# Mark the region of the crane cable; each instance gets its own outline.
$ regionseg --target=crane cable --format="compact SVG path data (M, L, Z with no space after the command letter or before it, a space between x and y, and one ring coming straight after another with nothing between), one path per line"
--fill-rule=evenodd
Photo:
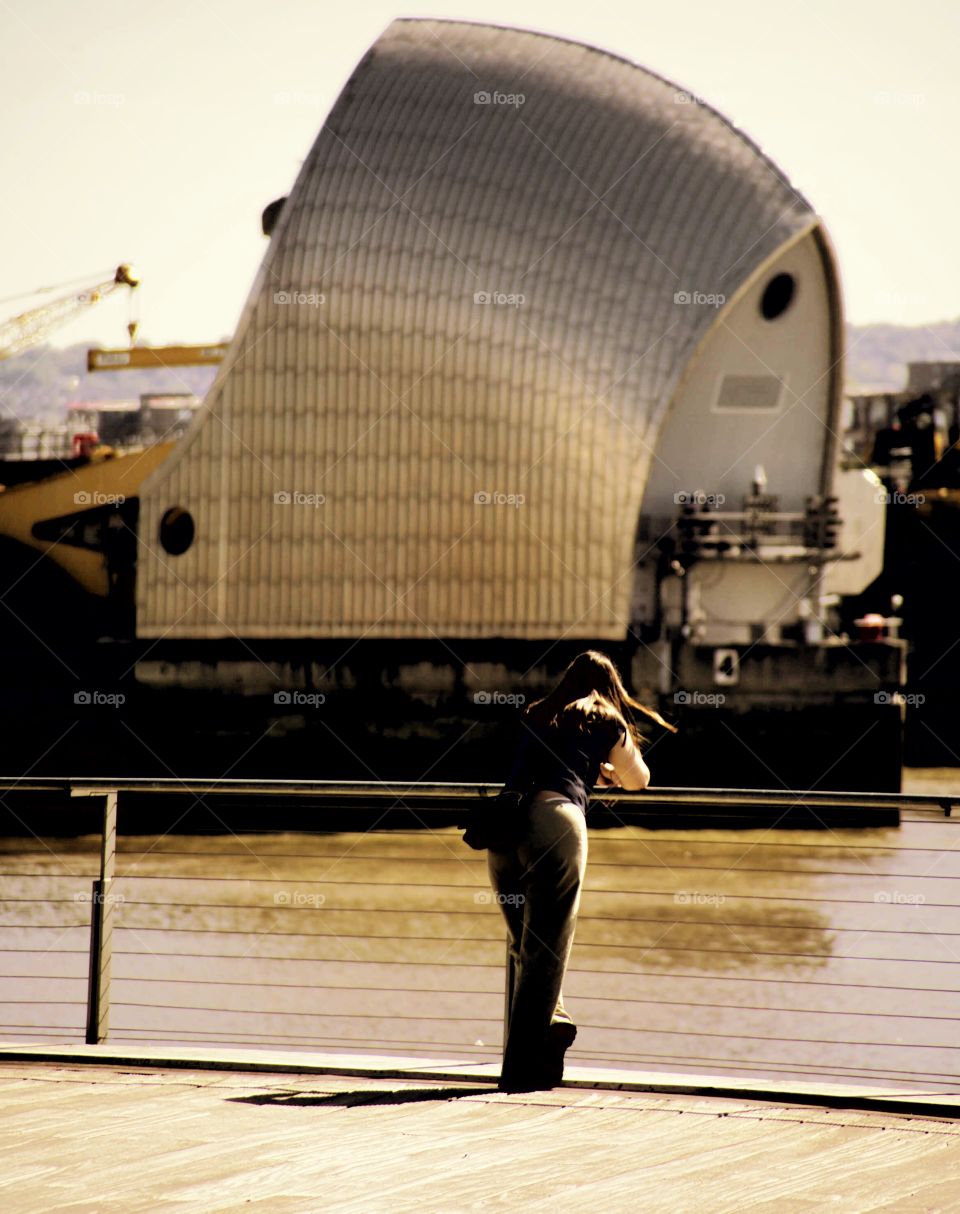
M115 272L116 267L112 267L90 274L76 277L57 284L46 286L0 298L0 305L37 295L44 294L66 289L77 284L88 283L92 281L101 282L108 278L110 274Z
M0 321L0 359L7 359L30 347L74 317L76 313L95 304L122 286L129 288L132 296L140 284L140 277L129 263L120 263L108 276L106 272L94 286L70 290L47 301L40 303L20 314ZM128 302L128 330L130 345L134 344L139 325L132 302Z

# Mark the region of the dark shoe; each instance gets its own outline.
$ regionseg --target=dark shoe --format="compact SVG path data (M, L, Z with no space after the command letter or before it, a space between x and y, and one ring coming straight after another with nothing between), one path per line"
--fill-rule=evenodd
M501 1076L498 1086L499 1091L507 1093L519 1093L548 1090L552 1089L556 1084L550 1072L541 1071L536 1073L526 1073L522 1075Z
M565 1053L577 1036L577 1028L571 1021L556 1021L549 1026L544 1056L540 1066L526 1067L519 1071L502 1075L497 1089L506 1092L527 1092L553 1089L562 1084Z
M564 1061L565 1054L577 1036L577 1027L571 1021L557 1021L550 1024L548 1035L547 1073L552 1081L551 1086L559 1086L563 1081Z

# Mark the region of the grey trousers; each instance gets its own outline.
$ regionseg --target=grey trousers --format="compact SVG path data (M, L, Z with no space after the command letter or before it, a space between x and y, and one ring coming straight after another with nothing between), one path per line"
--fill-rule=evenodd
M508 944L515 966L515 983L511 1006L510 1025L504 1047L503 1076L516 1075L538 1069L546 1055L549 1025L557 1021L571 1021L563 1006L561 986L572 947L587 857L587 829L583 812L559 793L539 792L531 805L529 830L515 849L505 853L488 852L488 866L491 883L507 925Z

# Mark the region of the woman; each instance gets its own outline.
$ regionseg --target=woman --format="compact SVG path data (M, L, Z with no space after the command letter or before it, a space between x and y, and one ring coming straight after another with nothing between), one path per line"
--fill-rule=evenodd
M639 751L640 738L629 712L634 708L673 732L673 727L629 696L611 659L592 649L575 657L552 693L527 707L521 720L522 735L506 787L534 793L529 808L529 824L519 842L507 852L488 852L489 877L506 920L515 976L508 1033L504 1053L499 1090L516 1092L550 1088L562 1082L564 1053L576 1037L576 1028L563 1006L561 986L572 945L587 854L586 813L589 789L598 784L640 790L648 785L650 774Z

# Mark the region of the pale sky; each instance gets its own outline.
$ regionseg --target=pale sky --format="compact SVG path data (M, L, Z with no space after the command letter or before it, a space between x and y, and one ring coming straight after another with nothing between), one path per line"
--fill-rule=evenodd
M0 0L0 181L0 318L38 302L7 297L133 262L144 277L139 304L144 342L210 342L231 334L266 245L259 228L262 206L287 191L339 91L363 53L395 16L458 17L545 31L599 46L656 71L713 104L760 144L824 218L838 253L849 321L921 324L960 317L957 124L960 117L960 2L954 0L809 0L804 4L754 0L530 0L436 1L423 11L370 0L333 4L304 0L177 0L140 4L125 0ZM127 303L115 297L58 332L57 345L87 340L124 345Z

